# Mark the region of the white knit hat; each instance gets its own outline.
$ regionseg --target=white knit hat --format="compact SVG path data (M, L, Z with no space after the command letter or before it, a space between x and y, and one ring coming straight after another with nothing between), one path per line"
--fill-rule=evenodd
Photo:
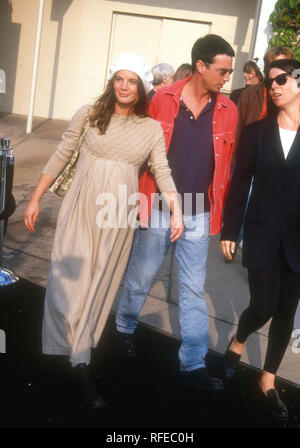
M151 85L152 80L153 82L153 76L149 66L145 58L139 54L133 53L127 53L125 54L121 54L112 65L109 70L108 79L109 81L113 77L115 73L121 70L127 70L131 71L135 73L140 77L143 82L146 92L146 93L150 91Z

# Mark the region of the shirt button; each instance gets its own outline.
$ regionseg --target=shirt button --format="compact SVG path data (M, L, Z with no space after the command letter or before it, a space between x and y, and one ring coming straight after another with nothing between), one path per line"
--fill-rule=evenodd
M217 136L216 139L217 140L220 138Z
M217 153L216 156L219 157L219 153Z
M193 116L190 116L190 119L193 120Z

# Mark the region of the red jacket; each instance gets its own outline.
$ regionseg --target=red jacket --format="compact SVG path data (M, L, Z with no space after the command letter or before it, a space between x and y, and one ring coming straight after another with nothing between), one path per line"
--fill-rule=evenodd
M217 94L216 103L213 116L213 132L214 154L215 165L213 179L209 189L210 211L210 234L212 235L220 232L222 223L222 214L224 201L228 190L231 171L231 158L234 145L234 141L237 119L237 109L234 103L222 94ZM161 123L165 138L167 153L169 148L173 132L174 125L174 121L179 112L180 100L181 92L185 84L191 77L177 82L170 86L160 89L155 95L150 103L149 112L150 116ZM139 187L140 192L146 194L148 201L148 213L140 213L141 225L147 226L146 216L150 216L152 204L151 198L151 194L156 192L156 183L149 170L146 170L140 178Z

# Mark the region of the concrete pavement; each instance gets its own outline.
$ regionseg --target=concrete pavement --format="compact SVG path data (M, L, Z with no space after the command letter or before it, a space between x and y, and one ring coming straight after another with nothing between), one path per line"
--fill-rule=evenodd
M39 285L46 286L52 244L58 212L62 198L47 192L41 202L40 215L36 232L30 235L23 223L23 214L29 201L29 197L40 175L42 169L55 149L60 138L67 125L67 121L35 118L33 122L33 132L29 135L25 134L26 116L0 113L0 137L9 137L14 148L15 159L14 194L17 204L16 210L10 219L4 245L3 267L11 269L14 273ZM224 263L218 246L219 236L211 237L207 269L207 277L205 289L210 319L210 348L223 354L231 335L235 333L239 316L248 303L249 296L246 270L241 265L241 250L239 250L236 259L229 265ZM174 337L179 337L178 306L176 263L172 249L157 274L141 315L142 322ZM261 329L249 337L242 361L260 369L263 363L267 343L268 323ZM300 388L300 341L292 337L278 375L294 383ZM300 329L300 309L298 309L294 327ZM116 298L113 309L116 310L118 297Z

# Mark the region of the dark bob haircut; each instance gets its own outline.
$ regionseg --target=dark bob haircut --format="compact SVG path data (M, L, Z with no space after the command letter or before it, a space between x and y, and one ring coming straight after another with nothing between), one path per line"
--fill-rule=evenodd
M299 90L300 92L300 62L294 59L281 59L279 60L273 61L268 67L268 72L267 72L265 80L267 80L268 76L269 73L272 68L277 68L281 70L290 75L294 76L298 83ZM268 115L273 115L277 114L279 110L278 108L273 102L270 97L269 90L267 92L267 101Z
M294 70L300 70L300 62L295 59L280 59L274 61L268 66L268 70L267 75L272 68L278 68L282 70L291 75L292 74ZM300 73L298 73L298 78L300 75Z

